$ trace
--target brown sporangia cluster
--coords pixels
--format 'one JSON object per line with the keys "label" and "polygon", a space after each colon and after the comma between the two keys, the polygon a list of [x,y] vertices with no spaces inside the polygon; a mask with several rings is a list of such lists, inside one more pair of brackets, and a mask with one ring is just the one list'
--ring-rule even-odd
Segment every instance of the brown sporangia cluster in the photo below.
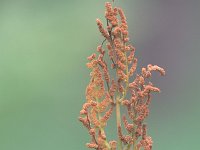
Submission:
{"label": "brown sporangia cluster", "polygon": [[[89,63],[88,61],[87,66],[91,71],[90,76],[91,78],[89,84],[86,89],[86,101],[83,105],[79,119],[87,129],[91,139],[90,143],[85,144],[88,148],[92,148],[98,150],[127,150],[131,149],[136,150],[152,150],[152,141],[151,137],[147,135],[147,125],[145,124],[145,120],[149,114],[149,107],[151,100],[151,92],[160,92],[159,88],[155,87],[149,80],[151,77],[153,71],[159,72],[161,76],[165,75],[164,69],[156,65],[149,64],[146,68],[142,68],[140,74],[136,73],[137,63],[137,59],[135,56],[135,49],[129,42],[127,21],[122,8],[112,7],[111,3],[107,2],[105,4],[106,12],[105,10],[106,25],[104,25],[100,19],[96,20],[98,28],[105,40],[97,48],[97,52],[88,57]],[[109,119],[113,113],[116,113],[116,134],[119,140],[108,140],[106,135],[105,128]],[[127,109],[127,113],[121,117],[121,113],[120,108],[123,107]],[[105,55],[109,56],[111,62],[105,62]],[[109,73],[112,71],[114,72],[114,77]],[[104,46],[105,42],[107,46]]]}

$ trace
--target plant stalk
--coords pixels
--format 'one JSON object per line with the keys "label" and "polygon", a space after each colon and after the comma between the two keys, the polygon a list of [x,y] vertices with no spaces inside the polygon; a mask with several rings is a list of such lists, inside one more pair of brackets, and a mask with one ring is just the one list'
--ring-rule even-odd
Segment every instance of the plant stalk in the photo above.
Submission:
{"label": "plant stalk", "polygon": [[[117,132],[119,130],[118,127],[120,126],[121,128],[121,119],[120,106],[119,96],[117,96],[116,103],[116,113],[117,127]],[[120,149],[121,150],[123,149],[122,144],[122,142],[119,136],[118,137],[118,145]]]}

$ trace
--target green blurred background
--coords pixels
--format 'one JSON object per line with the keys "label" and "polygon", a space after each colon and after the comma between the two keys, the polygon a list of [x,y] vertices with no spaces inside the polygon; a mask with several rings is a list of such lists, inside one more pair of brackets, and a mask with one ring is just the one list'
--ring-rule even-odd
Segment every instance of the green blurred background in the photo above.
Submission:
{"label": "green blurred background", "polygon": [[[96,47],[102,40],[95,23],[96,18],[104,19],[104,4],[105,0],[56,0],[0,0],[0,150],[86,150],[84,144],[90,140],[87,132],[77,120],[81,107],[85,100],[85,88],[89,81],[89,71],[84,64],[87,62],[86,57],[96,50]],[[181,150],[200,149],[199,141],[200,129],[200,101],[199,97],[200,87],[200,63],[199,59],[200,53],[200,0],[116,0],[116,5],[123,7],[127,16],[131,41],[135,46],[137,51],[136,54],[139,59],[139,66],[146,66],[148,63],[157,64],[165,68],[167,73],[164,78],[154,73],[153,82],[163,90],[160,95],[155,95],[151,105],[151,112],[148,120],[149,132],[154,141],[153,150]],[[109,133],[115,133],[115,129],[109,128]]]}

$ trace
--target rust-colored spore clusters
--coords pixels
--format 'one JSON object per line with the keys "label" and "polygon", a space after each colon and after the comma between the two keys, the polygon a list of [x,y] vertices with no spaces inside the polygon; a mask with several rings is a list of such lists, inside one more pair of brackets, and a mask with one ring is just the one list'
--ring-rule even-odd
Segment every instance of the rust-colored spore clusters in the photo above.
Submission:
{"label": "rust-colored spore clusters", "polygon": [[[88,61],[87,66],[91,71],[90,76],[91,78],[89,84],[86,89],[86,101],[81,110],[79,119],[88,130],[88,132],[91,137],[91,142],[86,144],[88,148],[92,148],[98,150],[131,150],[129,149],[138,150],[152,150],[152,141],[151,137],[147,135],[147,126],[144,122],[149,114],[149,107],[151,100],[151,92],[160,92],[160,89],[154,86],[149,80],[153,71],[159,72],[162,76],[165,75],[164,69],[156,65],[149,64],[146,68],[142,68],[140,74],[136,74],[137,62],[137,58],[135,58],[135,49],[129,42],[127,21],[122,8],[112,7],[111,3],[107,2],[105,5],[106,9],[105,16],[107,22],[106,29],[100,19],[96,20],[99,30],[105,39],[103,43],[97,47],[97,54],[95,53],[88,57],[89,63]],[[105,128],[109,119],[115,111],[116,115],[116,134],[119,140],[108,140],[105,132]],[[120,107],[126,107],[128,116],[124,115],[121,117]],[[111,61],[106,63],[104,57],[107,53]],[[115,72],[115,76],[111,76],[109,72],[113,70]],[[106,46],[104,48],[104,42],[106,42]],[[122,132],[126,130],[126,134]],[[122,128],[126,129],[122,130]]]}

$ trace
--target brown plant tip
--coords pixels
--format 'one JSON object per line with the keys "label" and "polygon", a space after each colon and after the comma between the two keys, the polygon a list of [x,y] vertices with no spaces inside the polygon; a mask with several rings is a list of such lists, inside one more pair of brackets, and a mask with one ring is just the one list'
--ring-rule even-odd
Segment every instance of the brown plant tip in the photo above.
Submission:
{"label": "brown plant tip", "polygon": [[88,118],[79,117],[79,121],[81,121],[83,125],[87,128],[89,128],[89,123],[87,119]]}
{"label": "brown plant tip", "polygon": [[133,142],[133,138],[129,135],[124,135],[122,134],[122,130],[121,126],[118,126],[118,136],[124,144],[132,143]]}
{"label": "brown plant tip", "polygon": [[98,147],[98,145],[94,143],[88,143],[85,145],[89,148],[92,148],[97,149]]}
{"label": "brown plant tip", "polygon": [[103,130],[99,130],[99,137],[100,137],[104,140],[106,140],[106,135],[104,131]]}
{"label": "brown plant tip", "polygon": [[99,29],[99,30],[104,37],[108,40],[109,40],[109,33],[103,28],[103,24],[100,19],[96,19],[97,25]]}
{"label": "brown plant tip", "polygon": [[124,140],[124,137],[122,133],[122,129],[121,126],[118,126],[118,137],[122,140]]}
{"label": "brown plant tip", "polygon": [[119,68],[124,71],[125,71],[126,67],[126,65],[120,61],[117,62]]}
{"label": "brown plant tip", "polygon": [[129,64],[131,64],[132,60],[134,59],[135,51],[131,51],[130,54],[127,59]]}
{"label": "brown plant tip", "polygon": [[130,75],[131,77],[136,70],[137,65],[137,61],[136,57],[133,61],[133,64],[129,72],[129,77]]}
{"label": "brown plant tip", "polygon": [[87,58],[87,59],[91,61],[91,60],[95,59],[96,55],[95,53],[93,54]]}
{"label": "brown plant tip", "polygon": [[125,116],[123,116],[123,122],[126,129],[129,133],[131,133],[134,127],[134,125],[133,124],[129,124]]}
{"label": "brown plant tip", "polygon": [[147,67],[149,71],[156,71],[160,72],[160,73],[163,77],[165,74],[165,70],[162,68],[156,65],[149,64]]}
{"label": "brown plant tip", "polygon": [[106,2],[105,5],[106,9],[105,14],[106,19],[109,21],[112,26],[117,26],[118,24],[118,20],[116,16],[117,14],[116,9],[114,9],[112,8],[112,4],[110,2]]}
{"label": "brown plant tip", "polygon": [[122,103],[122,105],[129,106],[130,105],[130,101],[128,100],[123,100]]}
{"label": "brown plant tip", "polygon": [[87,113],[87,111],[83,109],[80,111],[80,115],[86,115]]}
{"label": "brown plant tip", "polygon": [[152,150],[152,146],[153,142],[151,137],[150,136],[146,136],[148,137],[145,137],[145,139],[143,139],[137,144],[137,148],[140,150],[143,146],[144,150]]}
{"label": "brown plant tip", "polygon": [[97,117],[97,113],[94,108],[93,108],[90,113],[91,122],[93,123],[95,127],[100,127],[100,123]]}
{"label": "brown plant tip", "polygon": [[150,85],[146,85],[144,89],[144,93],[147,93],[151,91],[156,92],[160,92],[160,89],[156,87],[154,87]]}
{"label": "brown plant tip", "polygon": [[113,97],[117,88],[117,86],[114,80],[112,80],[111,85],[109,92],[111,97]]}
{"label": "brown plant tip", "polygon": [[139,136],[140,137],[142,134],[142,126],[140,121],[137,125],[136,131],[135,134],[137,140]]}
{"label": "brown plant tip", "polygon": [[143,130],[142,133],[142,138],[145,139],[147,135],[147,125],[145,124],[143,124],[142,129]]}
{"label": "brown plant tip", "polygon": [[95,130],[96,129],[92,128],[89,130],[89,134],[93,136],[95,136]]}
{"label": "brown plant tip", "polygon": [[110,145],[112,150],[116,150],[117,146],[117,142],[114,140],[113,140],[109,142]]}
{"label": "brown plant tip", "polygon": [[106,123],[112,114],[113,110],[113,107],[111,107],[105,114],[101,119],[100,121],[104,123]]}
{"label": "brown plant tip", "polygon": [[105,111],[108,106],[109,106],[112,101],[112,100],[109,95],[108,93],[107,93],[104,99],[99,103],[98,102],[97,108],[98,106],[98,112],[102,112],[101,113]]}
{"label": "brown plant tip", "polygon": [[151,72],[145,68],[142,68],[142,76],[146,78],[152,77],[151,76]]}
{"label": "brown plant tip", "polygon": [[101,45],[100,44],[97,48],[97,51],[104,56],[105,52],[105,49],[104,51]]}

